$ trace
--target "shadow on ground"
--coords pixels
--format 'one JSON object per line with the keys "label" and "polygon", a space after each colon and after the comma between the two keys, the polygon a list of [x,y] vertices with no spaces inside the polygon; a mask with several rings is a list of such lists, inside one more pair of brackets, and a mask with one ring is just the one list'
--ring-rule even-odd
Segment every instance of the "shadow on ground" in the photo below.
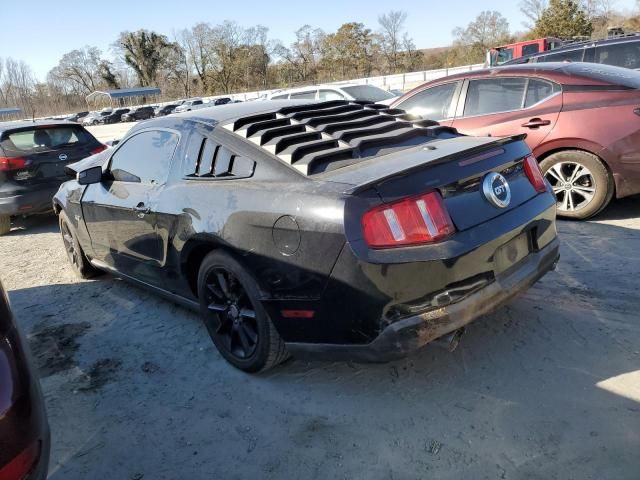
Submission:
{"label": "shadow on ground", "polygon": [[[238,478],[495,479],[637,478],[640,467],[640,402],[599,388],[598,382],[640,369],[640,301],[637,292],[640,263],[640,222],[627,227],[591,222],[559,222],[563,254],[558,269],[509,305],[471,325],[457,350],[452,353],[430,345],[408,358],[388,364],[331,363],[292,361],[262,376],[247,376],[228,366],[214,350],[197,315],[108,276],[93,282],[42,286],[9,293],[18,319],[31,332],[59,325],[90,325],[76,339],[78,346],[63,370],[42,379],[54,439],[50,479],[121,478]],[[107,380],[84,391],[93,367],[106,364],[109,368]],[[629,218],[638,200],[630,200],[612,218]]]}

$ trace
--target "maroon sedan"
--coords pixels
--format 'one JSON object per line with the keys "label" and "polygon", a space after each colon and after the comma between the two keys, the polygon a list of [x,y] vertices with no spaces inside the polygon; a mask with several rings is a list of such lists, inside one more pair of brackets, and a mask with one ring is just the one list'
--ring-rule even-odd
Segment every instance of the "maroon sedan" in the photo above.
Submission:
{"label": "maroon sedan", "polygon": [[454,127],[464,134],[497,136],[527,134],[526,141],[538,160],[557,197],[557,211],[560,216],[582,219],[595,215],[607,205],[614,195],[618,198],[640,193],[640,72],[617,67],[586,63],[546,63],[517,65],[482,70],[441,78],[425,84],[407,93],[391,105]]}
{"label": "maroon sedan", "polygon": [[14,322],[4,290],[0,283],[0,480],[44,480],[47,475],[50,443],[48,426],[37,374],[31,365],[25,344]]}

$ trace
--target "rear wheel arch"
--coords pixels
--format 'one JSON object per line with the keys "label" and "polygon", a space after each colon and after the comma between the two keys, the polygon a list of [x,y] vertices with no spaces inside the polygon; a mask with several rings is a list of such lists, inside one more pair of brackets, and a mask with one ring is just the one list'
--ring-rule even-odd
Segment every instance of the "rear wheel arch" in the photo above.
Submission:
{"label": "rear wheel arch", "polygon": [[[540,163],[550,156],[557,153],[567,151],[574,151],[587,153],[592,155],[596,157],[604,166],[608,172],[609,176],[613,179],[613,172],[606,159],[599,155],[595,152],[590,149],[586,148],[576,147],[558,147],[558,148],[547,150],[542,153],[538,154],[534,153],[535,156],[539,163]],[[613,194],[616,195],[615,189],[616,187],[615,182],[613,184],[614,190]]]}
{"label": "rear wheel arch", "polygon": [[181,272],[187,280],[189,288],[195,297],[198,298],[198,278],[200,267],[205,258],[213,251],[222,251],[230,255],[254,276],[251,270],[242,259],[242,255],[235,249],[229,245],[222,242],[219,238],[211,236],[198,236],[188,240],[183,247],[181,257]]}

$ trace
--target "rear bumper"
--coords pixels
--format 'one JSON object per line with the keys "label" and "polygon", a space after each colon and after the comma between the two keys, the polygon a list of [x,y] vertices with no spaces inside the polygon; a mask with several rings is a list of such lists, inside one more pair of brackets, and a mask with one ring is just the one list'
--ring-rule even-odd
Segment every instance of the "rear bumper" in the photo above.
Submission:
{"label": "rear bumper", "polygon": [[377,337],[368,344],[360,345],[315,344],[301,343],[286,343],[289,352],[298,357],[326,358],[336,360],[386,361],[402,357],[432,341],[466,325],[475,319],[495,309],[530,287],[545,274],[554,268],[559,259],[559,242],[556,238],[540,250],[531,253],[514,268],[495,278],[493,282],[458,302],[420,314],[399,320],[385,327]]}
{"label": "rear bumper", "polygon": [[48,212],[52,210],[52,201],[53,197],[58,190],[62,182],[52,183],[48,183],[42,186],[35,186],[25,187],[19,190],[7,191],[0,190],[0,215],[25,215]]}

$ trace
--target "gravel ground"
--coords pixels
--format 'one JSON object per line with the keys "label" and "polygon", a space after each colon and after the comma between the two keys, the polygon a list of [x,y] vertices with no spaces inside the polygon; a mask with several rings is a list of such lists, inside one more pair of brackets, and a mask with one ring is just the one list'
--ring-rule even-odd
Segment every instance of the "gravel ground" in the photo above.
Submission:
{"label": "gravel ground", "polygon": [[26,228],[0,238],[0,273],[19,322],[26,331],[40,369],[52,432],[50,479],[241,479],[245,478],[354,479],[640,479],[640,300],[638,295],[640,263],[640,197],[617,202],[598,218],[589,222],[559,222],[563,253],[558,269],[509,305],[473,323],[453,354],[432,344],[406,359],[382,365],[292,361],[262,376],[248,376],[228,366],[212,346],[197,315],[107,275],[97,281],[78,281],[69,269],[53,217],[31,218]]}

